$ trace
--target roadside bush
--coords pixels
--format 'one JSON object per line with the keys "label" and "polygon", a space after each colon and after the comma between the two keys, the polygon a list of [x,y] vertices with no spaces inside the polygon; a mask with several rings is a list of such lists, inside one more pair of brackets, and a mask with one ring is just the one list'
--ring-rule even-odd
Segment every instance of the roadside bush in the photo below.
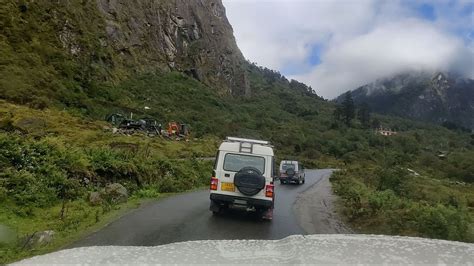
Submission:
{"label": "roadside bush", "polygon": [[157,183],[158,188],[159,192],[164,193],[180,192],[188,189],[191,187],[186,186],[185,182],[184,182],[176,177],[170,176],[171,175],[167,175],[165,176],[160,178]]}
{"label": "roadside bush", "polygon": [[55,138],[47,138],[42,141],[43,142],[51,147],[52,152],[52,156],[54,156],[54,164],[60,169],[64,170],[66,173],[68,178],[70,178],[83,181],[85,177],[89,179],[93,178],[94,173],[92,172],[90,160],[89,159],[83,150],[76,147],[70,145],[66,145],[63,141]]}
{"label": "roadside bush", "polygon": [[416,204],[411,209],[413,219],[417,222],[417,230],[420,232],[422,236],[442,239],[468,241],[472,242],[474,241],[472,229],[472,219],[466,209],[458,209],[438,204],[434,206],[424,206]]}
{"label": "roadside bush", "polygon": [[344,176],[348,171],[339,171],[334,173],[330,180],[333,182],[333,188],[334,192],[338,195],[344,200],[345,206],[347,206],[346,211],[349,219],[353,220],[365,215],[368,211],[367,206],[367,188],[364,184],[357,181],[352,178]]}
{"label": "roadside bush", "polygon": [[0,185],[0,202],[1,202],[5,201],[8,197],[7,189],[3,186],[5,185]]}
{"label": "roadside bush", "polygon": [[407,183],[409,177],[407,171],[399,167],[384,169],[380,169],[376,172],[378,177],[378,181],[377,190],[382,191],[389,189],[393,191],[397,195],[404,195],[407,191]]}
{"label": "roadside bush", "polygon": [[350,165],[348,169],[335,172],[331,178],[334,192],[341,197],[344,204],[343,212],[352,224],[360,228],[364,232],[401,235],[409,235],[470,242],[474,242],[474,231],[472,212],[469,208],[469,186],[462,186],[461,190],[458,184],[444,183],[437,179],[410,176],[402,167],[390,167],[385,169],[369,164],[360,164],[356,166]]}
{"label": "roadside bush", "polygon": [[401,204],[401,200],[400,199],[392,190],[388,189],[387,190],[381,191],[376,191],[372,193],[369,194],[368,199],[368,204],[372,213],[376,213],[380,211],[394,210],[399,208]]}
{"label": "roadside bush", "polygon": [[21,139],[17,136],[12,134],[0,134],[0,159],[3,173],[2,178],[3,182],[1,184],[7,195],[19,206],[25,206],[48,207],[54,205],[60,200],[74,200],[81,196],[84,192],[79,182],[80,178],[88,172],[88,164],[84,154],[73,148],[67,148],[61,141],[51,138],[46,138],[38,141],[27,139]]}
{"label": "roadside bush", "polygon": [[98,183],[103,185],[109,183],[123,181],[133,181],[136,185],[141,186],[141,181],[144,174],[140,170],[147,170],[144,166],[146,159],[138,159],[131,158],[126,154],[106,148],[96,148],[88,150],[92,168],[98,178]]}
{"label": "roadside bush", "polygon": [[159,196],[161,194],[157,191],[157,187],[155,186],[148,186],[150,187],[138,189],[133,195],[138,198],[155,198]]}
{"label": "roadside bush", "polygon": [[8,197],[12,199],[17,205],[22,206],[33,206],[42,207],[49,206],[57,201],[56,196],[53,189],[47,186],[41,179],[37,179],[34,174],[25,170],[16,171],[14,170],[7,170],[5,173],[5,188],[4,188],[7,192]]}

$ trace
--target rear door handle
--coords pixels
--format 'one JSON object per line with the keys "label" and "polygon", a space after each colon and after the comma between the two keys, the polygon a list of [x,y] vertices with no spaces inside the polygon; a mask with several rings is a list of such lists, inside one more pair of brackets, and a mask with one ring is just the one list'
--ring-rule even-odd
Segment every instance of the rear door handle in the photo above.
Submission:
{"label": "rear door handle", "polygon": [[223,176],[227,177],[230,177],[230,174],[226,174]]}

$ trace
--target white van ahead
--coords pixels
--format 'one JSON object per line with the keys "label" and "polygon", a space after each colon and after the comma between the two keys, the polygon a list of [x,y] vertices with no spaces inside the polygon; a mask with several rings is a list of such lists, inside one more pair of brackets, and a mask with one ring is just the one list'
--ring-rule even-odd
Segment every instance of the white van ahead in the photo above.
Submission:
{"label": "white van ahead", "polygon": [[272,215],[274,204],[274,188],[273,179],[275,175],[274,171],[274,155],[273,148],[268,141],[230,137],[227,137],[220,146],[216,158],[210,185],[210,209],[215,215],[230,207],[235,207],[244,209],[248,211],[255,211],[266,219],[272,219]]}

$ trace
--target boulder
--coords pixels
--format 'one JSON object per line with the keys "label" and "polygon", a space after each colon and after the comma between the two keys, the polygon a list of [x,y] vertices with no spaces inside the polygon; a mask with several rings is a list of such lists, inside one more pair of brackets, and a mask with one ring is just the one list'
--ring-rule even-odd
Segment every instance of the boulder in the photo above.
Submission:
{"label": "boulder", "polygon": [[104,192],[104,196],[112,203],[119,203],[126,202],[128,199],[128,192],[126,188],[122,185],[118,183],[111,183],[113,184],[108,184],[105,188]]}
{"label": "boulder", "polygon": [[91,192],[89,196],[89,203],[94,206],[96,206],[101,204],[103,200],[99,192]]}
{"label": "boulder", "polygon": [[36,232],[23,238],[23,241],[21,241],[22,248],[31,249],[47,245],[53,241],[55,233],[53,230],[48,230],[44,231]]}

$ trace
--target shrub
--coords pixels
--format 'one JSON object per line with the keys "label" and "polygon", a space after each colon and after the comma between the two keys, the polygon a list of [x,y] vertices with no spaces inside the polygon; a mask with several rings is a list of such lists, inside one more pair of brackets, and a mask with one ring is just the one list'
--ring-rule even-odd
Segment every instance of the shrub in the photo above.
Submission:
{"label": "shrub", "polygon": [[381,191],[389,189],[393,191],[398,195],[402,195],[406,193],[407,189],[408,174],[407,171],[399,167],[384,169],[378,169],[377,173],[379,181],[377,186],[377,190]]}
{"label": "shrub", "polygon": [[138,189],[134,194],[135,197],[142,198],[155,198],[159,196],[161,194],[157,191],[157,187],[155,186],[148,186],[150,187]]}
{"label": "shrub", "polygon": [[7,170],[5,173],[5,188],[7,192],[8,197],[12,199],[17,205],[22,206],[36,206],[40,207],[49,206],[57,201],[56,196],[53,189],[47,186],[41,179],[37,179],[34,174],[25,170],[16,171],[14,170]]}
{"label": "shrub", "polygon": [[346,207],[346,211],[350,219],[355,219],[364,215],[367,214],[366,202],[367,196],[367,188],[364,184],[357,181],[352,178],[348,178],[344,176],[348,172],[344,171],[334,173],[332,179],[334,186],[334,190],[344,201]]}
{"label": "shrub", "polygon": [[2,202],[6,200],[7,200],[8,196],[8,192],[6,188],[5,189],[4,185],[0,185],[0,202]]}
{"label": "shrub", "polygon": [[417,228],[422,236],[436,238],[452,240],[474,241],[471,225],[472,219],[466,209],[458,209],[438,204],[434,206],[424,206],[416,204],[411,210],[413,217],[417,224]]}
{"label": "shrub", "polygon": [[397,209],[400,207],[401,201],[393,191],[389,189],[382,191],[373,191],[375,192],[369,194],[368,199],[368,204],[370,208],[372,213],[376,213],[380,211],[384,211]]}

